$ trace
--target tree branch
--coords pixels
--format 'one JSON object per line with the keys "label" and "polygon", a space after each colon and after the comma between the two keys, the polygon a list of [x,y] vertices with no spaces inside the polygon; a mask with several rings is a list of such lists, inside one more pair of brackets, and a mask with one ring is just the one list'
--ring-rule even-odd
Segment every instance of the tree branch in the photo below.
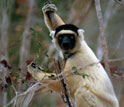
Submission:
{"label": "tree branch", "polygon": [[23,38],[22,39],[22,43],[20,53],[20,67],[23,73],[24,73],[24,71],[26,68],[26,62],[29,55],[30,47],[31,33],[30,29],[32,25],[33,19],[32,17],[33,13],[33,9],[35,2],[35,0],[30,0],[29,5],[29,12],[28,12],[26,24],[24,32],[22,36]]}
{"label": "tree branch", "polygon": [[122,3],[121,0],[114,0],[114,1],[123,6],[124,6],[124,5],[123,1]]}
{"label": "tree branch", "polygon": [[[110,0],[107,5],[106,12],[105,10],[104,17],[104,26],[105,32],[109,21],[111,17],[111,15],[115,15],[111,13],[116,10],[117,12],[117,10],[115,7],[113,10],[113,5],[116,3],[112,0]],[[100,34],[99,34],[98,39],[97,43],[98,41],[97,48],[97,56],[101,61],[103,56],[102,50],[102,47]]]}
{"label": "tree branch", "polygon": [[[2,12],[2,20],[1,27],[0,32],[1,30],[0,35],[0,62],[4,60],[7,62],[8,62],[8,31],[10,22],[9,17],[8,13],[7,15],[8,8],[6,6]],[[8,73],[8,71],[7,67],[5,67],[1,62],[0,64],[0,72],[1,70],[0,74],[0,78],[1,78],[3,82],[2,85],[0,87],[3,85],[3,88],[5,88],[5,85],[7,84],[6,81],[6,77]],[[0,105],[4,106],[5,104],[6,106],[7,98],[7,92],[5,92],[8,90],[5,89],[6,91],[3,90],[0,92],[0,101],[1,99]],[[2,103],[4,104],[1,104]]]}
{"label": "tree branch", "polygon": [[[55,62],[54,65],[56,67],[57,71],[57,73],[56,77],[53,77],[49,79],[46,79],[39,81],[32,86],[27,89],[26,91],[19,94],[16,94],[16,96],[4,107],[7,107],[16,101],[18,101],[16,100],[20,97],[23,97],[23,99],[26,95],[36,91],[42,88],[46,87],[50,84],[54,84],[52,83],[59,81],[63,81],[63,79],[64,79],[72,73],[74,73],[74,72],[87,69],[87,67],[91,67],[95,65],[101,63],[99,62],[95,62],[82,67],[79,67],[75,69],[71,70],[66,73],[66,75],[63,74],[65,73],[58,71],[59,70],[61,69],[57,67],[59,66],[57,62]],[[49,82],[49,84],[44,85],[43,83],[42,85],[42,87],[40,83],[42,83],[46,81],[49,80],[54,79],[54,80],[58,78],[60,78],[58,80]],[[64,87],[63,93],[61,94],[65,94],[65,88],[68,87],[66,81],[63,82],[61,86]],[[112,78],[117,79],[123,82],[124,82],[124,73],[122,77],[121,80],[119,76],[119,78],[114,75],[113,76]],[[69,91],[71,90],[67,89],[66,89],[67,93],[66,91],[67,96],[64,96],[65,99],[65,97],[70,97],[70,94],[69,96],[67,95],[71,93]],[[18,92],[16,90],[13,86],[13,88],[15,92],[16,93]],[[32,96],[30,100],[29,98],[29,102],[30,102],[32,98]],[[70,106],[68,107],[72,107],[74,106]],[[73,104],[72,101],[71,103]],[[67,98],[69,99],[71,98]],[[68,103],[67,104],[68,106]]]}
{"label": "tree branch", "polygon": [[103,60],[105,64],[105,68],[109,76],[110,76],[110,70],[108,62],[108,49],[105,35],[105,32],[103,20],[102,13],[101,11],[100,0],[94,0],[95,2],[95,6],[98,20],[99,28],[101,36],[102,45],[103,55]]}
{"label": "tree branch", "polygon": [[[58,79],[60,80],[60,84],[62,91],[61,95],[62,94],[63,101],[65,102],[66,106],[67,107],[74,107],[74,105],[71,98],[70,94],[70,90],[66,81],[66,79],[64,74],[63,72],[63,76],[62,74]],[[54,60],[54,65],[57,76],[60,72],[61,74],[61,69],[59,61]],[[61,80],[59,79],[62,78]]]}
{"label": "tree branch", "polygon": [[[25,99],[26,99],[26,101],[28,101],[28,105],[32,98],[33,97],[26,99],[26,94],[28,96],[29,94],[32,94],[32,91],[34,93],[35,91],[39,90],[39,88],[44,88],[42,86],[41,87],[39,82],[36,83],[35,84],[27,89],[27,90],[19,94],[18,95],[16,89],[13,87],[14,90],[16,94],[16,96],[6,106],[3,107],[7,107],[10,106],[12,103],[15,103],[13,105],[16,105],[17,106],[16,104],[18,99],[19,100],[19,98],[20,98],[20,100],[22,100],[22,104],[21,105],[23,105],[23,103],[25,102]],[[34,94],[33,94],[34,95]],[[21,98],[20,97],[21,97]],[[27,103],[26,104],[27,104]]]}

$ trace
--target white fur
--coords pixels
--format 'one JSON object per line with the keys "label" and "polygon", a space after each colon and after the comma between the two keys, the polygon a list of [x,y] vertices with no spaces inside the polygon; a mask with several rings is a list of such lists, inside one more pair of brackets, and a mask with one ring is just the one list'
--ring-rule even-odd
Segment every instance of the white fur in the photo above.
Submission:
{"label": "white fur", "polygon": [[[76,104],[77,107],[92,107],[90,106],[97,107],[119,107],[118,101],[116,97],[113,89],[112,84],[106,72],[100,63],[97,62],[99,62],[97,58],[93,52],[84,40],[84,32],[83,28],[78,30],[79,38],[81,38],[82,39],[76,39],[78,40],[75,47],[73,51],[77,51],[77,53],[73,56],[67,60],[65,65],[64,72],[69,71],[71,70],[73,66],[78,67],[82,67],[82,68],[88,66],[87,68],[84,69],[79,72],[81,72],[88,75],[89,76],[85,78],[87,79],[83,79],[80,75],[80,77],[78,77],[74,75],[67,78],[67,80],[68,84],[71,89],[71,92],[74,92],[74,97]],[[67,33],[73,33],[74,35],[74,32],[69,30],[62,30],[56,35]],[[56,47],[58,46],[56,40],[56,38],[54,38],[54,41],[53,41]],[[94,64],[92,67],[87,65],[93,64]],[[88,99],[87,100],[87,101],[84,100]],[[76,37],[78,38],[78,36]],[[95,65],[94,63],[96,63]],[[91,98],[91,102],[90,100]]]}
{"label": "white fur", "polygon": [[55,34],[55,33],[56,32],[52,30],[50,33],[50,35],[53,39]]}
{"label": "white fur", "polygon": [[79,29],[78,31],[79,37],[80,35],[83,41],[84,39],[84,30],[83,29]]}
{"label": "white fur", "polygon": [[[68,71],[72,69],[73,66],[78,67],[82,67],[82,70],[78,71],[81,72],[84,74],[85,74],[89,75],[84,79],[80,76],[73,76],[67,79],[69,86],[70,87],[72,88],[71,92],[75,91],[74,93],[74,97],[76,104],[77,107],[113,107],[119,107],[118,101],[116,97],[113,89],[112,84],[107,74],[102,66],[99,62],[92,50],[89,47],[83,39],[80,50],[80,52],[79,52],[73,56],[74,57],[68,59],[66,63],[64,71]],[[91,64],[95,64],[92,66],[87,66]],[[83,67],[86,67],[84,70]],[[76,86],[76,90],[75,88]]]}
{"label": "white fur", "polygon": [[64,34],[76,34],[74,31],[70,30],[62,30],[58,32],[57,35]]}
{"label": "white fur", "polygon": [[[111,82],[106,72],[100,63],[98,63],[99,61],[93,52],[84,40],[84,32],[83,28],[78,30],[79,38],[82,38],[80,39],[76,39],[78,40],[74,50],[78,52],[73,56],[67,60],[65,65],[64,72],[70,71],[71,70],[73,66],[78,67],[86,67],[85,69],[78,71],[88,75],[89,76],[84,79],[80,76],[73,75],[67,78],[67,81],[72,94],[74,94],[74,96],[75,102],[77,107],[115,107],[119,107],[119,104],[114,92],[114,90]],[[57,33],[59,34],[56,35],[67,33],[74,33],[72,34],[76,33],[70,30],[63,30]],[[57,43],[56,38],[53,38],[53,43],[54,43],[56,47],[58,46]],[[94,64],[95,65],[92,66],[87,66],[90,65],[90,64]],[[53,37],[54,37],[55,32],[52,36]]]}
{"label": "white fur", "polygon": [[[87,75],[89,75],[84,78],[80,75],[72,74],[70,73],[66,78],[70,92],[71,96],[73,99],[75,103],[76,107],[119,107],[119,104],[115,94],[114,91],[112,84],[106,72],[93,52],[89,47],[85,41],[84,42],[84,37],[83,32],[82,30],[78,30],[79,36],[76,46],[77,49],[73,50],[74,53],[76,50],[76,54],[75,54],[68,59],[67,60],[65,64],[64,70],[64,74],[65,74],[72,70],[72,67],[77,67],[75,68],[81,67],[82,69],[77,71],[81,73]],[[27,67],[31,69],[28,69],[35,79],[40,80],[44,79],[44,77],[45,75],[45,78],[49,78],[48,75],[50,75],[49,73],[39,72],[32,70],[32,67]],[[48,87],[53,90],[60,93],[61,92],[61,88],[59,84],[60,83],[58,83],[53,80],[49,80],[49,81],[47,81],[43,84],[48,84]],[[54,44],[57,44],[57,41],[55,41],[56,38],[52,39],[54,40]],[[52,36],[53,38],[55,33],[55,32],[53,32]],[[51,81],[54,81],[54,84],[50,84],[52,82]],[[81,40],[80,41],[80,37],[83,37]],[[92,63],[92,67],[91,65]]]}
{"label": "white fur", "polygon": [[[71,74],[68,76],[66,78],[70,91],[71,96],[76,104],[76,107],[119,107],[118,101],[116,97],[113,89],[112,84],[107,74],[104,69],[100,63],[98,63],[98,60],[93,52],[89,47],[84,40],[84,32],[83,28],[78,30],[79,38],[77,38],[77,41],[75,49],[72,51],[77,53],[75,54],[68,59],[67,60],[64,69],[64,73],[65,73],[72,70],[72,67],[82,67],[82,68],[90,64],[95,63],[96,63],[95,65],[86,67],[86,68],[79,71],[80,72],[89,75],[85,78],[81,78],[83,77],[81,75]],[[57,92],[61,93],[61,90],[60,83],[58,83],[54,81],[54,84],[50,84],[52,85],[47,87],[49,87],[53,90]],[[49,29],[54,29],[50,19],[49,19],[47,15],[44,14],[46,24]],[[63,25],[64,24],[61,18],[54,12],[57,24],[59,25]],[[53,39],[53,42],[57,48],[58,49],[60,49],[58,45],[58,43],[55,37],[54,38],[55,32],[55,31],[50,33]],[[75,33],[75,32],[68,30],[61,30],[61,31],[57,33]],[[50,80],[46,83],[49,84]],[[37,76],[36,74],[35,76]],[[51,18],[52,20],[52,17]]]}
{"label": "white fur", "polygon": [[51,30],[50,35],[52,38],[52,42],[55,43],[55,41],[54,34],[55,36],[55,31],[52,31]]}

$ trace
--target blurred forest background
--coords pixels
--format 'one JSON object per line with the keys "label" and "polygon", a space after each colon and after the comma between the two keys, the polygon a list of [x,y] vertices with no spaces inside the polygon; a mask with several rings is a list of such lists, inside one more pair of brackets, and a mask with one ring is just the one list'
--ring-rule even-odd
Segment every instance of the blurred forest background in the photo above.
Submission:
{"label": "blurred forest background", "polygon": [[[65,107],[60,95],[57,94],[39,86],[36,82],[27,71],[27,64],[34,60],[45,68],[49,73],[52,69],[52,63],[48,57],[57,57],[58,53],[52,44],[51,39],[49,36],[49,31],[45,25],[42,10],[41,10],[44,4],[44,0],[0,0],[0,107],[60,107]],[[119,2],[112,0],[101,0],[101,5],[104,22],[105,32],[107,43],[109,55],[109,62],[111,69],[111,74],[112,74],[111,78],[117,95],[120,102],[120,107],[124,107],[124,5],[124,1],[119,0]],[[91,47],[101,61],[103,55],[100,36],[98,23],[95,6],[93,0],[51,0],[56,5],[58,9],[58,13],[66,23],[72,23],[85,30],[85,39],[89,46]]]}

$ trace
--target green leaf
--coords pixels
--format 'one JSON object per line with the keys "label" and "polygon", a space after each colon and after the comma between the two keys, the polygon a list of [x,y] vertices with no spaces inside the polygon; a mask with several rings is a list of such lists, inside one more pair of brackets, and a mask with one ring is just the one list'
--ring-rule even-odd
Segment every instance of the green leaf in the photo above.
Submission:
{"label": "green leaf", "polygon": [[89,76],[87,74],[83,74],[82,77],[85,79],[86,76]]}
{"label": "green leaf", "polygon": [[76,70],[76,67],[74,66],[73,65],[72,70]]}
{"label": "green leaf", "polygon": [[74,72],[74,74],[82,76],[85,80],[86,76],[89,76],[86,74],[84,74],[80,72],[75,71],[77,72]]}
{"label": "green leaf", "polygon": [[75,73],[73,74],[80,75],[80,73],[76,71],[77,72],[73,72]]}

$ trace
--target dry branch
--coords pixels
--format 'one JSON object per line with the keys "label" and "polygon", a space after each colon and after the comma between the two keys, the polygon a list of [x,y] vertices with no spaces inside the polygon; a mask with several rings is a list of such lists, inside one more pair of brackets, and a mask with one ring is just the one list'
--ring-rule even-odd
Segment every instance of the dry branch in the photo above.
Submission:
{"label": "dry branch", "polygon": [[[56,77],[53,77],[49,79],[44,79],[40,81],[39,81],[32,86],[27,89],[26,91],[19,94],[15,94],[17,95],[4,107],[7,107],[16,101],[17,101],[18,98],[21,97],[23,98],[27,96],[27,94],[29,94],[33,92],[34,93],[38,90],[48,86],[49,85],[54,83],[55,82],[60,81],[64,79],[72,73],[74,73],[74,72],[82,70],[87,69],[87,67],[91,67],[95,65],[101,63],[99,62],[95,62],[82,67],[77,67],[76,69],[68,71],[67,74],[63,75],[65,74],[62,72],[59,73],[58,70],[60,71],[60,67],[59,69],[57,62],[55,62],[55,65],[54,65],[57,70],[58,73],[57,73]],[[53,81],[49,82],[50,83],[45,85],[43,84],[42,85],[39,83],[44,83],[45,81],[50,80],[53,79],[57,81]],[[29,97],[28,104],[29,104],[32,98],[33,97]],[[124,78],[121,78],[121,81],[124,81]],[[19,93],[17,92],[14,88],[15,92],[15,93]],[[68,90],[68,94],[66,93],[68,95],[70,92]],[[68,83],[64,82],[64,84],[66,84]],[[64,87],[68,85],[66,85],[63,87],[66,88]],[[116,79],[118,79],[117,77]],[[69,89],[65,89],[67,90]],[[73,107],[72,105],[71,107]],[[120,81],[120,78],[119,79]]]}
{"label": "dry branch", "polygon": [[[39,81],[32,86],[30,87],[25,91],[21,93],[17,93],[19,92],[14,88],[16,87],[12,86],[15,92],[16,96],[13,98],[12,99],[6,106],[3,107],[7,107],[11,105],[11,104],[16,105],[14,104],[18,102],[16,101],[20,98],[22,99],[19,99],[23,101],[22,102],[21,104],[23,104],[25,100],[24,101],[24,97],[28,96],[26,95],[33,93],[31,92],[35,93],[35,91],[36,91],[43,88],[48,86],[49,84],[53,84],[54,82],[61,81],[62,79],[62,82],[64,78],[65,80],[65,77],[66,77],[72,73],[73,73],[79,70],[83,70],[90,66],[92,66],[97,64],[100,62],[95,62],[87,65],[83,67],[79,67],[73,70],[68,71],[68,72],[65,76],[64,73],[62,72],[59,73],[58,70],[60,71],[60,69],[57,62],[55,62],[55,67],[58,67],[56,68],[58,73],[57,72],[57,76],[49,79],[46,79]],[[69,89],[66,87],[68,87],[66,81],[64,81],[64,84],[63,83],[62,88],[65,83],[64,89],[65,88],[67,88],[66,90],[67,92],[66,91],[67,96],[64,97],[69,97],[71,96],[67,94],[71,94],[70,93]],[[52,80],[50,79],[55,79],[53,80],[58,79],[55,81],[53,81],[48,84],[44,85],[44,84],[41,85],[39,84],[45,82],[43,81]],[[28,105],[29,104],[32,98],[33,97],[29,97],[28,101]],[[68,102],[73,104],[72,101],[70,99],[72,98],[68,98],[70,102]],[[64,93],[63,94],[66,92],[63,89]],[[70,106],[68,107],[72,107],[74,106]]]}
{"label": "dry branch", "polygon": [[80,26],[90,11],[93,5],[93,0],[76,0],[74,1],[73,2],[73,3],[70,8],[71,8],[70,12],[69,13],[71,14],[69,14],[67,22],[70,23],[72,23],[76,25]]}
{"label": "dry branch", "polygon": [[[10,106],[13,102],[13,105],[16,105],[15,102],[16,104],[18,99],[22,100],[21,106],[22,105],[26,102],[27,107],[30,102],[32,98],[32,93],[35,93],[35,91],[39,90],[39,88],[43,88],[42,85],[41,87],[39,82],[36,83],[34,85],[30,87],[25,91],[19,94],[13,86],[13,88],[16,94],[16,96],[5,106],[3,107],[7,107]],[[31,97],[30,97],[27,95],[31,95]],[[33,94],[33,95],[34,95],[35,94]],[[26,97],[27,96],[29,97]],[[27,104],[27,102],[28,102],[28,103]]]}
{"label": "dry branch", "polygon": [[33,10],[35,9],[33,9],[35,2],[35,0],[30,0],[29,7],[29,12],[28,12],[26,24],[24,32],[22,36],[22,43],[20,53],[20,69],[22,70],[23,74],[26,69],[26,62],[29,55],[30,49],[31,34],[31,33],[30,29],[33,23],[33,16],[32,18],[33,14]]}
{"label": "dry branch", "polygon": [[[62,88],[62,93],[61,93],[64,103],[65,101],[66,107],[74,107],[74,105],[71,98],[70,94],[70,90],[66,81],[66,79],[64,73],[62,73],[64,74],[59,77],[58,78],[60,82],[61,90]],[[61,73],[61,67],[59,61],[54,60],[54,65],[56,74],[59,75],[57,74]],[[61,80],[61,78],[62,78],[62,79]]]}
{"label": "dry branch", "polygon": [[[114,75],[112,71],[113,71],[113,67],[112,69],[111,66],[112,64],[110,66],[110,71],[112,72],[109,72],[113,75],[111,75],[111,79],[113,84],[114,89],[119,100],[121,94],[122,86],[123,85],[121,85],[124,80],[123,74],[121,73],[119,69],[117,69],[114,71]],[[109,21],[111,18],[111,17],[115,15],[115,12],[116,14],[119,8],[119,5],[115,5],[115,2],[113,0],[109,0],[107,6],[106,10],[104,14],[104,26],[105,32],[108,26]],[[101,42],[100,34],[99,33],[98,40],[97,51],[97,55],[100,60],[102,60],[102,55],[103,57]],[[112,54],[111,52],[112,57],[117,51],[121,43],[122,36],[121,35],[120,40],[116,48],[115,49],[115,50]],[[113,63],[114,62],[123,60],[123,58],[118,58],[114,59],[108,59],[110,65],[111,61]]]}
{"label": "dry branch", "polygon": [[109,62],[115,62],[124,60],[124,57],[120,57],[120,58],[109,59]]}
{"label": "dry branch", "polygon": [[124,6],[124,2],[123,4],[122,0],[114,0],[114,1],[123,6]]}
{"label": "dry branch", "polygon": [[[31,33],[30,28],[32,27],[33,21],[33,15],[34,9],[33,8],[35,4],[35,0],[30,0],[29,3],[29,11],[28,11],[26,23],[24,32],[22,36],[22,41],[20,53],[20,63],[19,67],[21,70],[21,72],[20,77],[23,78],[23,74],[24,76],[26,72],[25,71],[27,67],[27,66],[26,62],[29,56],[30,50],[30,45],[31,37]],[[18,107],[20,104],[21,102],[22,104],[23,100],[22,98],[18,98],[16,102],[16,106]],[[23,89],[23,88],[27,86],[25,84],[21,85],[23,84],[21,83],[18,84],[18,89]]]}
{"label": "dry branch", "polygon": [[[104,14],[104,26],[105,32],[108,25],[108,23],[111,18],[117,11],[118,10],[118,6],[116,6],[113,10],[113,7],[115,3],[113,0],[110,0],[108,3],[106,10]],[[99,33],[98,40],[97,51],[97,55],[100,60],[102,60],[102,58],[103,56],[101,42],[100,35]]]}
{"label": "dry branch", "polygon": [[108,49],[105,35],[105,32],[103,20],[102,13],[101,11],[100,0],[94,0],[95,2],[95,6],[98,20],[99,28],[101,36],[102,45],[103,55],[103,60],[105,64],[105,68],[109,76],[110,76],[110,70],[108,62]]}

